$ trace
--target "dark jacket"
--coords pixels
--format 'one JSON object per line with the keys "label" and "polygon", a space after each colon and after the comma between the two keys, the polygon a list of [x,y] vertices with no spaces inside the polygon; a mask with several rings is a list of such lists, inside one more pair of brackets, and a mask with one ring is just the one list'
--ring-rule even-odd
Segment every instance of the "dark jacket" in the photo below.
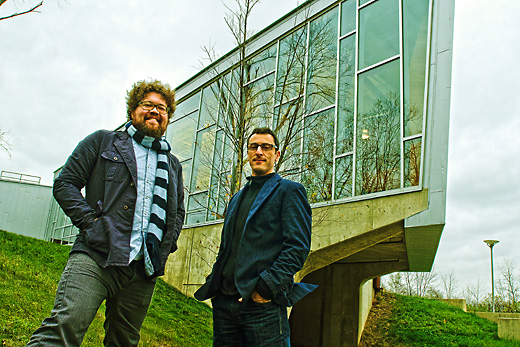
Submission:
{"label": "dark jacket", "polygon": [[[88,136],[78,144],[55,181],[53,189],[54,196],[66,214],[80,230],[71,252],[87,252],[101,267],[112,266],[124,266],[129,264],[130,241],[137,195],[137,166],[131,137],[125,132],[100,130]],[[168,255],[177,249],[176,243],[180,233],[185,214],[183,201],[184,197],[181,165],[176,157],[168,152],[169,166],[169,177],[167,207],[167,229],[164,234],[160,245],[161,259],[161,267],[158,275],[164,274],[164,268]],[[80,192],[85,187],[85,198]]]}
{"label": "dark jacket", "polygon": [[[235,271],[235,283],[240,294],[245,301],[249,299],[260,278],[266,283],[273,295],[273,301],[282,306],[291,306],[314,289],[314,285],[302,283],[294,283],[294,274],[302,268],[310,249],[311,237],[311,209],[307,199],[305,189],[301,184],[283,179],[275,173],[264,185],[255,200],[249,212],[240,241],[237,257],[237,265]],[[220,250],[211,273],[206,279],[206,283],[195,293],[195,297],[200,300],[205,300],[219,294],[222,279],[221,275],[224,266],[229,256],[238,204],[242,190],[233,196],[228,206],[223,227]]]}

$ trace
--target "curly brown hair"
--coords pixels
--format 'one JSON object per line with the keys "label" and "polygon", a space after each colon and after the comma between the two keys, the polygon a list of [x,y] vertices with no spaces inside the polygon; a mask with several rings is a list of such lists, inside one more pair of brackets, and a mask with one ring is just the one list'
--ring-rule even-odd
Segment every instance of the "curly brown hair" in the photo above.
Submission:
{"label": "curly brown hair", "polygon": [[145,81],[147,80],[142,80],[133,84],[132,89],[127,92],[126,104],[127,106],[127,120],[131,120],[131,113],[139,106],[139,102],[150,92],[155,92],[160,94],[164,97],[167,107],[169,108],[168,113],[168,119],[171,119],[174,113],[176,107],[175,100],[175,91],[170,88],[169,84],[164,84],[157,80]]}

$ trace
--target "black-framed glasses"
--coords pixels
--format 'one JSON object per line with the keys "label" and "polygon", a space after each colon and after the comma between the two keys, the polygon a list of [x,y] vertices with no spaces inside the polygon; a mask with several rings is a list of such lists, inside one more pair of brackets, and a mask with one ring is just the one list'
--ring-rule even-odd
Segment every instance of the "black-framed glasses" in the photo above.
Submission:
{"label": "black-framed glasses", "polygon": [[275,145],[267,143],[258,144],[256,143],[249,143],[247,147],[249,151],[254,152],[256,152],[259,146],[261,148],[262,152],[267,152],[273,149],[274,148],[276,148]]}
{"label": "black-framed glasses", "polygon": [[165,105],[161,104],[155,104],[149,101],[142,101],[137,104],[140,106],[145,110],[150,111],[154,109],[152,108],[156,108],[159,113],[162,114],[167,114],[170,108]]}

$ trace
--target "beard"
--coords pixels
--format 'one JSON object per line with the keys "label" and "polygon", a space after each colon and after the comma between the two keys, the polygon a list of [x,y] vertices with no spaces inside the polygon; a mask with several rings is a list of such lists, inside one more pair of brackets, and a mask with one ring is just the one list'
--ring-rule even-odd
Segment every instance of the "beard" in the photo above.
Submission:
{"label": "beard", "polygon": [[150,126],[145,122],[141,123],[133,124],[136,129],[142,134],[146,136],[155,137],[153,138],[158,138],[162,137],[166,130],[166,127],[160,124],[156,127],[152,127]]}

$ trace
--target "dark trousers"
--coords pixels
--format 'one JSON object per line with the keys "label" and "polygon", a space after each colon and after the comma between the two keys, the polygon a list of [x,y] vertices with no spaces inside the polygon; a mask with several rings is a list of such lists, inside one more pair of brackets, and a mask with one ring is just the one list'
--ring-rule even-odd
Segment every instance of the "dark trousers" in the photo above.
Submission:
{"label": "dark trousers", "polygon": [[253,347],[283,347],[290,346],[290,333],[286,307],[282,307],[272,301],[267,303],[256,303],[251,300],[247,302],[238,302],[239,297],[220,294],[215,297],[212,301],[213,309],[213,346],[218,347],[230,347],[237,346],[244,347],[248,346]]}
{"label": "dark trousers", "polygon": [[79,346],[82,341],[87,330],[103,301],[106,300],[106,309],[104,327],[105,331],[104,346],[137,346],[140,338],[140,329],[144,320],[154,291],[155,283],[150,281],[144,273],[144,265],[142,261],[133,262],[129,266],[100,268],[86,253],[74,253],[70,256],[59,283],[53,308],[50,317],[46,318],[32,336],[27,346]]}

